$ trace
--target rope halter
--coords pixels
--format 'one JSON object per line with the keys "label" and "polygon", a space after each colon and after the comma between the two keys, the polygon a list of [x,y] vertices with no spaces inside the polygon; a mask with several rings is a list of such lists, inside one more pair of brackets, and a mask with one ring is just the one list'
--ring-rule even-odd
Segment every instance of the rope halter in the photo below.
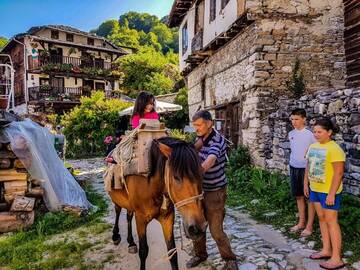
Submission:
{"label": "rope halter", "polygon": [[170,186],[170,171],[168,161],[167,161],[165,165],[165,183],[167,191],[167,192],[171,201],[177,209],[191,203],[195,202],[196,203],[199,199],[199,201],[204,199],[204,192],[201,193],[201,194],[190,197],[175,203],[175,202],[171,195]]}

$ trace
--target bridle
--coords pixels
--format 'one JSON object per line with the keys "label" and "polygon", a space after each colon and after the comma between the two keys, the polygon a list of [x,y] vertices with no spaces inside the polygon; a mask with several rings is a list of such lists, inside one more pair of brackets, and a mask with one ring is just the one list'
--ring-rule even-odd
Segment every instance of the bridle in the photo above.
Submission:
{"label": "bridle", "polygon": [[177,209],[191,203],[199,201],[204,199],[204,192],[201,193],[201,194],[190,197],[175,203],[171,195],[170,186],[170,171],[168,161],[166,161],[165,168],[164,179],[165,177],[165,184],[167,191],[167,193],[171,201]]}

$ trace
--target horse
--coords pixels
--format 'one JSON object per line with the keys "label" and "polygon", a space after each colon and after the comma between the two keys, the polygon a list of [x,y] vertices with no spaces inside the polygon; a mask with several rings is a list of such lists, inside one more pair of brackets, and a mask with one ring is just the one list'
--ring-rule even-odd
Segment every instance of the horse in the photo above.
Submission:
{"label": "horse", "polygon": [[[152,140],[150,150],[150,172],[148,177],[141,175],[130,175],[125,178],[126,189],[114,189],[108,192],[111,199],[118,208],[118,212],[120,213],[121,208],[125,208],[130,212],[135,214],[136,220],[136,226],[139,242],[140,270],[145,270],[145,265],[149,250],[146,234],[146,229],[149,222],[154,219],[158,220],[162,228],[168,251],[170,253],[176,249],[173,228],[175,215],[174,206],[178,209],[183,219],[183,224],[185,233],[188,238],[195,240],[202,236],[206,230],[207,224],[204,214],[201,200],[203,199],[202,184],[202,171],[200,162],[197,154],[193,146],[181,140],[169,137]],[[176,253],[170,258],[170,262],[172,270],[179,270],[177,255]],[[113,232],[113,239],[119,240],[118,229],[118,225],[116,221]],[[128,219],[128,224],[132,222]],[[127,233],[131,234],[131,230]],[[132,238],[128,236],[128,240]]]}

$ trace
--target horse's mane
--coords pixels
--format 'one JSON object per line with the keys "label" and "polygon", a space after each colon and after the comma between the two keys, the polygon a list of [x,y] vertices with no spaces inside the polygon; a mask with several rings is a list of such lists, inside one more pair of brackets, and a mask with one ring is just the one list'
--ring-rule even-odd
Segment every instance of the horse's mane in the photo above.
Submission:
{"label": "horse's mane", "polygon": [[193,179],[202,179],[202,175],[200,169],[200,161],[197,153],[193,145],[186,142],[182,140],[171,137],[163,137],[153,141],[151,145],[150,156],[151,163],[150,176],[154,176],[157,170],[161,170],[160,171],[161,178],[164,178],[165,163],[167,159],[161,152],[158,147],[158,143],[164,144],[172,148],[172,152],[169,161],[169,165],[173,172],[175,177],[179,177],[181,179],[185,176],[192,180]]}

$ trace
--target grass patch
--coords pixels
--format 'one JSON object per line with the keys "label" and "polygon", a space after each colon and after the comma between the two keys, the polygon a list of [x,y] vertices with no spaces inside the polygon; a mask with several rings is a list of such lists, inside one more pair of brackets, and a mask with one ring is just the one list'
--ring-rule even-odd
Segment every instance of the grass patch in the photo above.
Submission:
{"label": "grass patch", "polygon": [[80,243],[66,239],[51,243],[48,241],[53,235],[62,233],[84,226],[91,232],[98,233],[103,232],[109,225],[102,223],[101,218],[106,212],[107,204],[104,198],[98,194],[89,186],[86,189],[87,199],[96,207],[85,216],[77,217],[71,214],[62,212],[41,214],[43,213],[36,213],[36,218],[35,222],[28,230],[15,233],[7,237],[0,238],[0,265],[16,270],[19,269],[60,269],[74,265],[81,269],[81,255],[93,245],[85,241]]}
{"label": "grass patch", "polygon": [[[288,177],[275,172],[271,172],[251,166],[249,152],[243,148],[239,148],[230,155],[229,164],[227,171],[229,181],[227,205],[236,206],[243,205],[255,219],[261,222],[270,224],[279,229],[285,228],[286,230],[297,222],[296,215],[297,211],[295,199],[291,195]],[[350,263],[360,261],[360,203],[359,199],[353,196],[344,193],[341,208],[339,215],[339,222],[341,227],[343,238],[343,251],[352,251],[353,255],[349,259]],[[316,241],[315,249],[320,248],[321,243],[319,227],[316,218],[313,235],[305,240],[308,241]],[[298,234],[290,233],[286,231],[285,234],[293,238],[299,238]],[[275,216],[267,216],[263,214],[275,212]]]}

